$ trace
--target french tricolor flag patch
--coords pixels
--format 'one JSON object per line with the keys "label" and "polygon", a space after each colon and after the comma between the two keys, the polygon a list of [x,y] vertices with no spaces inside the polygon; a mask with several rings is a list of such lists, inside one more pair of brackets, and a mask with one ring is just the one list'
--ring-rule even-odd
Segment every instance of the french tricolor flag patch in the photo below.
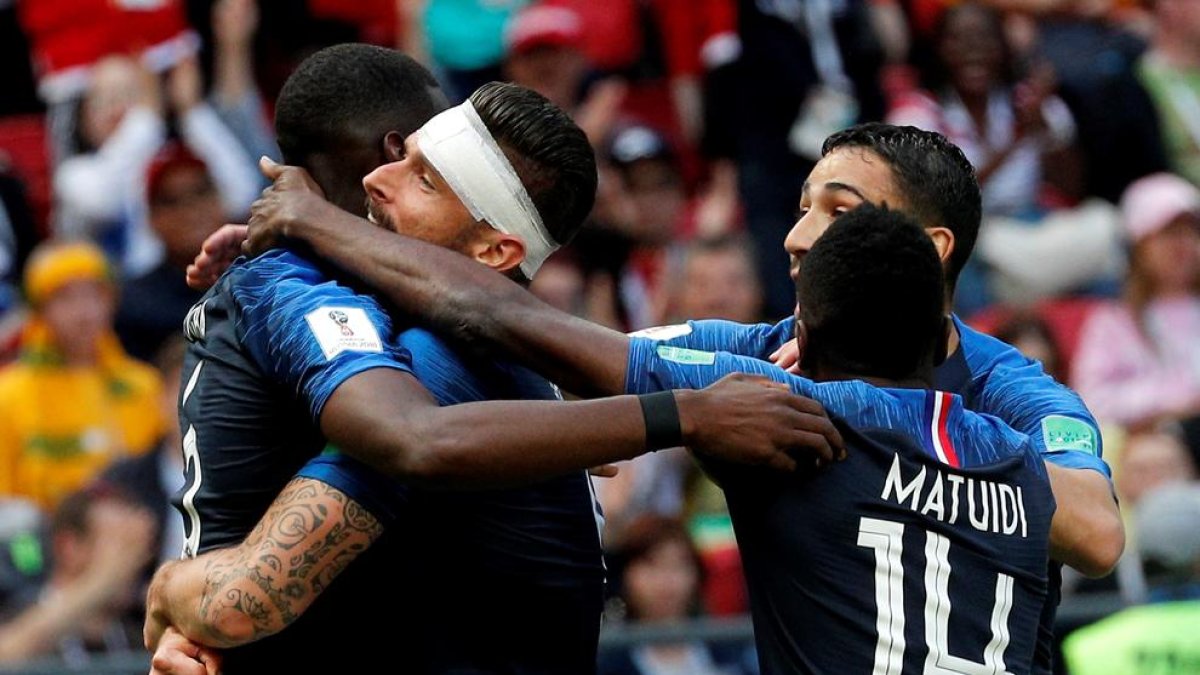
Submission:
{"label": "french tricolor flag patch", "polygon": [[923,439],[926,450],[948,466],[960,468],[960,460],[948,433],[947,422],[953,399],[951,394],[939,391],[929,391],[926,396],[925,413],[925,422],[923,432]]}

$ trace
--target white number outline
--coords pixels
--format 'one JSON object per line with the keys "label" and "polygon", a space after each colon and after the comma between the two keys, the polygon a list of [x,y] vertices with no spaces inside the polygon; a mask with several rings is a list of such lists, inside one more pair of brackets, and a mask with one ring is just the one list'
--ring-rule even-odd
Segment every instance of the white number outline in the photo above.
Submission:
{"label": "white number outline", "polygon": [[[184,471],[192,470],[194,478],[192,483],[185,492],[182,499],[182,506],[190,524],[181,557],[185,559],[195,557],[198,551],[201,533],[201,519],[194,502],[195,498],[201,487],[203,476],[198,449],[196,432],[194,425],[190,425],[183,439]],[[180,404],[181,408],[186,404],[198,381],[204,361],[200,360],[197,364],[185,388]]]}
{"label": "white number outline", "polygon": [[[951,541],[942,535],[926,531],[924,587],[925,591],[925,637],[928,650],[923,669],[924,675],[1013,675],[1006,669],[1004,655],[1011,638],[1008,621],[1013,602],[1014,579],[1008,575],[998,572],[990,624],[992,637],[984,651],[984,663],[979,663],[949,653],[948,641],[951,604],[948,594],[948,584],[951,568],[948,557]],[[892,521],[863,517],[860,521],[858,546],[873,549],[875,556],[875,593],[877,609],[876,625],[878,637],[875,651],[873,675],[901,675],[905,646],[904,629],[905,625],[903,585],[904,571],[902,563],[904,524]]]}

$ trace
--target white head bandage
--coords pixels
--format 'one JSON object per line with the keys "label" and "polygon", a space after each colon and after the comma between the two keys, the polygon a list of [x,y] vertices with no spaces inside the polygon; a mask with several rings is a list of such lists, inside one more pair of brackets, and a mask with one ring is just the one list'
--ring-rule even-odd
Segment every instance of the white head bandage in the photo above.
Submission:
{"label": "white head bandage", "polygon": [[435,116],[417,131],[416,142],[426,159],[443,178],[475,218],[504,233],[518,237],[524,242],[525,258],[519,267],[530,280],[557,245],[545,228],[538,212],[512,166],[468,100]]}

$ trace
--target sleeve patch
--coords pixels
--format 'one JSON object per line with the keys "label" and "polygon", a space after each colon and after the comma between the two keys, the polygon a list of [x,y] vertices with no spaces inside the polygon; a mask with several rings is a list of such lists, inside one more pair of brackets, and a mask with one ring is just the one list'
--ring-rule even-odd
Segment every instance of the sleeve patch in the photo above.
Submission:
{"label": "sleeve patch", "polygon": [[677,363],[689,365],[701,365],[710,366],[714,364],[716,359],[715,353],[663,345],[659,345],[656,349],[658,356],[665,360]]}
{"label": "sleeve patch", "polygon": [[1095,455],[1099,444],[1099,434],[1095,427],[1089,423],[1072,417],[1057,415],[1050,415],[1042,419],[1041,426],[1044,444],[1048,451],[1080,451]]}
{"label": "sleeve patch", "polygon": [[681,324],[653,327],[629,333],[629,337],[639,337],[659,341],[667,340],[691,334],[693,330],[690,324],[685,323]]}
{"label": "sleeve patch", "polygon": [[320,346],[327,360],[331,360],[342,352],[357,352],[378,353],[383,351],[383,345],[376,327],[362,308],[350,307],[323,306],[305,315],[306,320],[313,335]]}

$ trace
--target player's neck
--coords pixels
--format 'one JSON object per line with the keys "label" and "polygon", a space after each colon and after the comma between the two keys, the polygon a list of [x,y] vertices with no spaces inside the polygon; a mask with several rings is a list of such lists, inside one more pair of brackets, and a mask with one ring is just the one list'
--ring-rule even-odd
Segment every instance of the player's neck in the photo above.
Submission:
{"label": "player's neck", "polygon": [[899,378],[889,378],[853,373],[836,367],[818,364],[813,370],[812,375],[813,380],[820,382],[825,381],[835,381],[858,380],[882,388],[919,389],[928,389],[932,387],[933,377],[933,367],[923,367],[917,372],[907,377]]}

